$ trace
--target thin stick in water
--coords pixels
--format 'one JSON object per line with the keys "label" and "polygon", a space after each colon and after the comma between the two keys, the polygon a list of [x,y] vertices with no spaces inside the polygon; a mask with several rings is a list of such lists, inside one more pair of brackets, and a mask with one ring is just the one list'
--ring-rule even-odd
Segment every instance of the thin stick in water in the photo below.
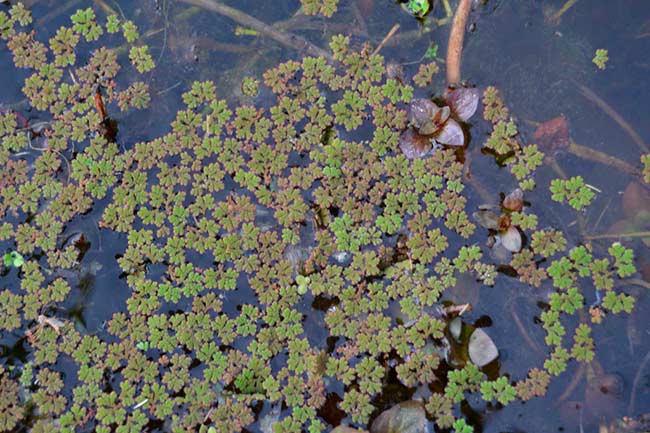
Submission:
{"label": "thin stick in water", "polygon": [[628,122],[605,101],[597,95],[589,88],[577,82],[576,85],[587,99],[591,101],[615,121],[632,139],[644,153],[648,153],[650,150],[641,137]]}
{"label": "thin stick in water", "polygon": [[462,53],[465,29],[471,6],[471,0],[460,0],[453,21],[449,37],[446,60],[447,68],[447,84],[452,85],[459,84],[461,80],[461,71]]}
{"label": "thin stick in water", "polygon": [[386,35],[378,45],[372,54],[374,55],[378,53],[392,36],[399,30],[400,26],[399,24],[395,24],[389,31]]}
{"label": "thin stick in water", "polygon": [[181,0],[182,2],[201,7],[227,17],[245,27],[251,28],[280,43],[288,47],[304,52],[311,56],[318,57],[322,57],[330,61],[334,61],[330,53],[313,44],[300,36],[286,32],[282,32],[271,26],[239,10],[215,0]]}

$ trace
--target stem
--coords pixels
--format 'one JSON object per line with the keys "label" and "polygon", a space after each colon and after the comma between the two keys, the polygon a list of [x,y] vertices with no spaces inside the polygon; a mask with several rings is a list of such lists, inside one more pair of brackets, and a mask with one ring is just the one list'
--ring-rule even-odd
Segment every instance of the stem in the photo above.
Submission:
{"label": "stem", "polygon": [[640,278],[628,278],[630,279],[621,280],[617,286],[632,285],[641,287],[650,290],[650,282],[644,280]]}
{"label": "stem", "polygon": [[77,5],[82,0],[72,0],[64,4],[51,11],[38,20],[37,25],[36,23],[36,28],[43,26],[49,22],[56,18],[65,12],[69,9]]}
{"label": "stem", "polygon": [[580,382],[582,378],[585,373],[585,364],[580,364],[580,365],[568,386],[558,399],[556,404],[563,401],[567,400],[571,395],[577,386]]}
{"label": "stem", "polygon": [[585,98],[591,101],[613,119],[632,139],[644,153],[650,152],[648,147],[640,136],[627,121],[606,102],[591,90],[587,87],[579,83],[575,83]]}
{"label": "stem", "polygon": [[561,8],[552,15],[549,17],[549,21],[553,24],[555,25],[559,24],[559,22],[563,14],[576,3],[577,3],[577,0],[567,0]]}
{"label": "stem", "polygon": [[453,21],[449,37],[446,61],[447,65],[447,81],[449,85],[459,84],[461,80],[461,68],[463,44],[465,29],[471,6],[471,0],[460,0]]}
{"label": "stem", "polygon": [[614,168],[633,176],[639,176],[640,174],[638,169],[630,164],[622,160],[599,151],[578,144],[574,142],[571,142],[567,150],[571,153],[581,158],[597,162]]}
{"label": "stem", "polygon": [[243,26],[251,28],[276,41],[290,48],[305,52],[309,55],[317,57],[323,57],[329,61],[333,61],[332,56],[326,51],[314,45],[310,42],[300,36],[290,33],[284,33],[269,25],[243,12],[214,0],[182,0],[180,1],[207,9],[229,18]]}
{"label": "stem", "polygon": [[650,237],[650,231],[635,231],[637,232],[620,233],[589,235],[585,236],[585,239],[589,240],[606,239],[632,238],[637,238]]}
{"label": "stem", "polygon": [[372,54],[375,55],[377,54],[394,34],[399,30],[400,26],[399,24],[395,24],[389,31],[386,35],[378,45]]}
{"label": "stem", "polygon": [[636,373],[633,381],[633,385],[630,394],[630,401],[628,407],[628,414],[633,414],[635,411],[635,406],[637,389],[642,376],[643,371],[650,360],[650,350],[642,360]]}
{"label": "stem", "polygon": [[515,304],[513,302],[511,305],[511,313],[513,317],[515,323],[520,333],[524,339],[531,349],[538,353],[542,353],[541,349],[537,344],[530,336],[527,332],[524,326],[516,312],[515,307],[514,309]]}

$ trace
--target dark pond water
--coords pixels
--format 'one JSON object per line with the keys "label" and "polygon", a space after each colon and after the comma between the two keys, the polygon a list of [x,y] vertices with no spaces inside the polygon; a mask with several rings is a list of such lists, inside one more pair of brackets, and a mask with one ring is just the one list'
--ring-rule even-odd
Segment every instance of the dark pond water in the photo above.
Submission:
{"label": "dark pond water", "polygon": [[[640,155],[648,152],[597,103],[601,99],[629,123],[644,143],[650,143],[648,104],[650,97],[650,5],[647,0],[579,0],[554,23],[546,17],[563,5],[564,1],[505,0],[480,2],[470,16],[470,32],[466,33],[462,74],[464,80],[481,89],[493,85],[500,89],[525,141],[532,136],[538,124],[564,114],[573,143],[613,156],[638,168]],[[223,16],[173,1],[119,2],[105,4],[137,23],[158,65],[147,78],[152,90],[152,108],[115,117],[119,124],[118,145],[126,149],[167,132],[190,82],[197,80],[214,80],[219,94],[234,105],[243,99],[238,87],[243,76],[259,77],[268,67],[301,55],[265,37],[235,36],[236,23]],[[613,399],[600,399],[590,390],[597,385],[574,361],[559,378],[554,378],[545,397],[501,407],[486,404],[478,399],[463,404],[463,411],[480,432],[528,432],[597,431],[599,421],[650,413],[650,369],[646,357],[650,350],[649,289],[632,285],[627,290],[637,298],[635,314],[611,317],[595,329],[596,361],[589,368],[621,380]],[[387,61],[402,64],[405,76],[412,76],[429,45],[438,44],[442,71],[428,90],[417,90],[416,97],[438,95],[444,90],[444,53],[450,26],[428,29],[404,11],[400,4],[387,0],[343,0],[333,19],[294,17],[300,2],[288,0],[243,0],[227,3],[268,23],[277,23],[322,47],[334,33],[350,34],[355,46],[367,41],[375,47],[395,23],[401,28],[381,51]],[[541,226],[565,230],[569,248],[591,239],[596,250],[605,251],[618,233],[649,230],[648,217],[635,225],[623,205],[624,190],[638,178],[566,150],[555,154],[556,162],[568,176],[580,175],[599,192],[580,221],[563,205],[551,201],[547,186],[557,174],[545,166],[536,177],[539,187],[525,197],[531,208],[539,217]],[[548,301],[545,294],[501,273],[494,287],[473,287],[472,281],[443,298],[459,303],[472,302],[473,310],[464,316],[467,323],[489,324],[487,329],[500,351],[498,371],[518,378],[532,365],[540,365],[546,357],[539,302]],[[92,246],[84,257],[81,271],[66,278],[73,283],[71,296],[58,308],[59,315],[76,318],[88,332],[102,334],[105,324],[115,312],[124,309],[130,290],[116,261],[126,248],[126,237],[96,228],[104,207],[100,201],[90,213],[74,219],[66,229],[68,233],[83,232]],[[471,176],[494,198],[515,188],[512,177],[495,168],[494,159],[480,156],[480,148],[490,132],[484,122],[476,122],[467,152],[472,155]],[[31,116],[20,91],[27,74],[13,68],[9,53],[3,48],[0,52],[0,104]],[[104,2],[77,1],[67,10],[62,2],[33,2],[31,6],[40,39],[53,34],[75,8],[96,7]],[[0,333],[0,364],[19,365],[31,356],[23,351],[20,332]],[[650,280],[650,252],[640,237],[619,238],[628,247],[635,249],[638,279]],[[591,61],[597,48],[609,50],[607,69],[600,71]],[[11,271],[0,279],[3,290],[17,283],[19,276]],[[468,209],[474,209],[484,201],[473,189],[469,194]],[[635,203],[636,212],[650,211],[650,203]],[[434,17],[444,17],[443,4],[435,4]],[[484,244],[485,237],[478,233],[469,241]],[[234,294],[230,302],[247,302]],[[313,339],[322,336],[318,329],[313,329]],[[315,313],[306,304],[303,314]],[[585,302],[596,301],[592,293]],[[536,352],[531,342],[543,348]],[[29,121],[40,120],[36,113]]]}

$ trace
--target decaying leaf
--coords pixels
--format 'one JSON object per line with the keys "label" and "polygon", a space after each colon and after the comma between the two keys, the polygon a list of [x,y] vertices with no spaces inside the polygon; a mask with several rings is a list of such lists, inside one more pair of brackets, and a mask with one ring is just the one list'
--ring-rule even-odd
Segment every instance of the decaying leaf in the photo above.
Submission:
{"label": "decaying leaf", "polygon": [[441,108],[429,99],[419,98],[411,102],[409,114],[409,120],[412,126],[422,135],[431,135],[438,129],[439,125],[445,122],[449,116],[450,112],[449,108],[447,107],[446,113],[441,112]]}
{"label": "decaying leaf", "polygon": [[464,133],[460,125],[456,121],[452,119],[448,119],[440,131],[435,137],[436,141],[442,144],[452,146],[463,146],[465,141]]}
{"label": "decaying leaf", "polygon": [[460,342],[460,338],[462,327],[462,319],[459,317],[455,317],[449,324],[449,331],[452,336],[456,341],[456,342]]}
{"label": "decaying leaf", "polygon": [[479,225],[485,228],[492,230],[497,230],[499,227],[499,223],[500,217],[494,212],[490,210],[480,210],[473,213],[473,217]]}
{"label": "decaying leaf", "polygon": [[448,88],[445,93],[445,99],[457,117],[464,122],[467,122],[475,113],[477,109],[480,97],[480,92],[475,88]]}
{"label": "decaying leaf", "polygon": [[53,328],[54,330],[57,334],[60,332],[60,328],[64,326],[66,324],[60,320],[56,318],[46,316],[41,314],[42,315],[39,315],[37,320],[38,320],[39,325],[47,325]]}
{"label": "decaying leaf", "polygon": [[520,252],[522,245],[522,239],[518,229],[514,226],[510,226],[504,233],[500,234],[501,243],[508,251],[513,252]]}
{"label": "decaying leaf", "polygon": [[496,346],[487,333],[480,328],[477,328],[471,335],[468,348],[469,356],[472,362],[478,366],[483,367],[497,358],[499,354]]}
{"label": "decaying leaf", "polygon": [[622,200],[622,207],[626,217],[632,217],[637,216],[637,214],[644,211],[650,213],[650,191],[639,183],[634,181],[628,184],[623,193]]}
{"label": "decaying leaf", "polygon": [[522,211],[524,203],[523,196],[523,189],[517,188],[506,196],[503,201],[503,207],[511,211]]}
{"label": "decaying leaf", "polygon": [[428,424],[424,407],[422,402],[413,400],[409,400],[400,403],[381,413],[372,424],[370,430],[371,433],[428,433]]}
{"label": "decaying leaf", "polygon": [[400,134],[399,141],[399,146],[407,159],[415,159],[425,157],[433,148],[433,146],[431,138],[419,133],[413,128],[408,128]]}
{"label": "decaying leaf", "polygon": [[543,123],[538,126],[533,135],[534,142],[539,145],[540,149],[547,153],[555,151],[561,148],[567,147],[571,142],[569,135],[568,123],[564,114]]}

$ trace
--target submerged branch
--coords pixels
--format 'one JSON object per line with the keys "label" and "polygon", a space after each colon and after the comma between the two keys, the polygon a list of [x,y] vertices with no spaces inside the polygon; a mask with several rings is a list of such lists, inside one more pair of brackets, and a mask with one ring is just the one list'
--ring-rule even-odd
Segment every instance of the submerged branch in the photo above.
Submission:
{"label": "submerged branch", "polygon": [[323,57],[329,61],[333,61],[332,56],[326,51],[308,41],[300,36],[286,32],[282,32],[271,26],[241,11],[226,5],[216,0],[181,0],[182,2],[201,7],[227,17],[246,27],[251,28],[272,39],[288,47],[304,52],[310,56]]}
{"label": "submerged branch", "polygon": [[650,237],[650,231],[634,231],[636,232],[618,233],[610,233],[590,235],[585,236],[585,239],[589,240],[606,239],[610,239],[633,238],[641,238]]}
{"label": "submerged branch", "polygon": [[648,147],[640,136],[628,122],[605,101],[597,95],[589,88],[577,82],[576,85],[584,96],[595,104],[616,122],[632,139],[644,153],[648,153],[650,151]]}
{"label": "submerged branch", "polygon": [[549,17],[548,16],[548,21],[553,25],[559,25],[561,17],[565,13],[576,3],[577,3],[577,0],[567,0],[563,6]]}
{"label": "submerged branch", "polygon": [[399,24],[395,24],[389,31],[386,35],[378,45],[372,54],[374,55],[378,53],[390,39],[399,30],[400,26]]}
{"label": "submerged branch", "polygon": [[640,381],[643,376],[642,374],[645,369],[646,365],[650,362],[650,352],[649,350],[641,362],[638,368],[634,378],[632,388],[630,394],[630,400],[628,406],[628,413],[631,414],[635,413],[636,396]]}
{"label": "submerged branch", "polygon": [[461,82],[461,69],[462,53],[465,29],[471,6],[471,0],[460,0],[453,21],[449,37],[446,60],[447,68],[447,82],[450,86]]}
{"label": "submerged branch", "polygon": [[596,150],[586,146],[580,145],[574,142],[571,142],[567,150],[571,153],[579,157],[606,165],[614,168],[620,171],[633,176],[639,176],[640,174],[638,169],[625,161],[615,157]]}

